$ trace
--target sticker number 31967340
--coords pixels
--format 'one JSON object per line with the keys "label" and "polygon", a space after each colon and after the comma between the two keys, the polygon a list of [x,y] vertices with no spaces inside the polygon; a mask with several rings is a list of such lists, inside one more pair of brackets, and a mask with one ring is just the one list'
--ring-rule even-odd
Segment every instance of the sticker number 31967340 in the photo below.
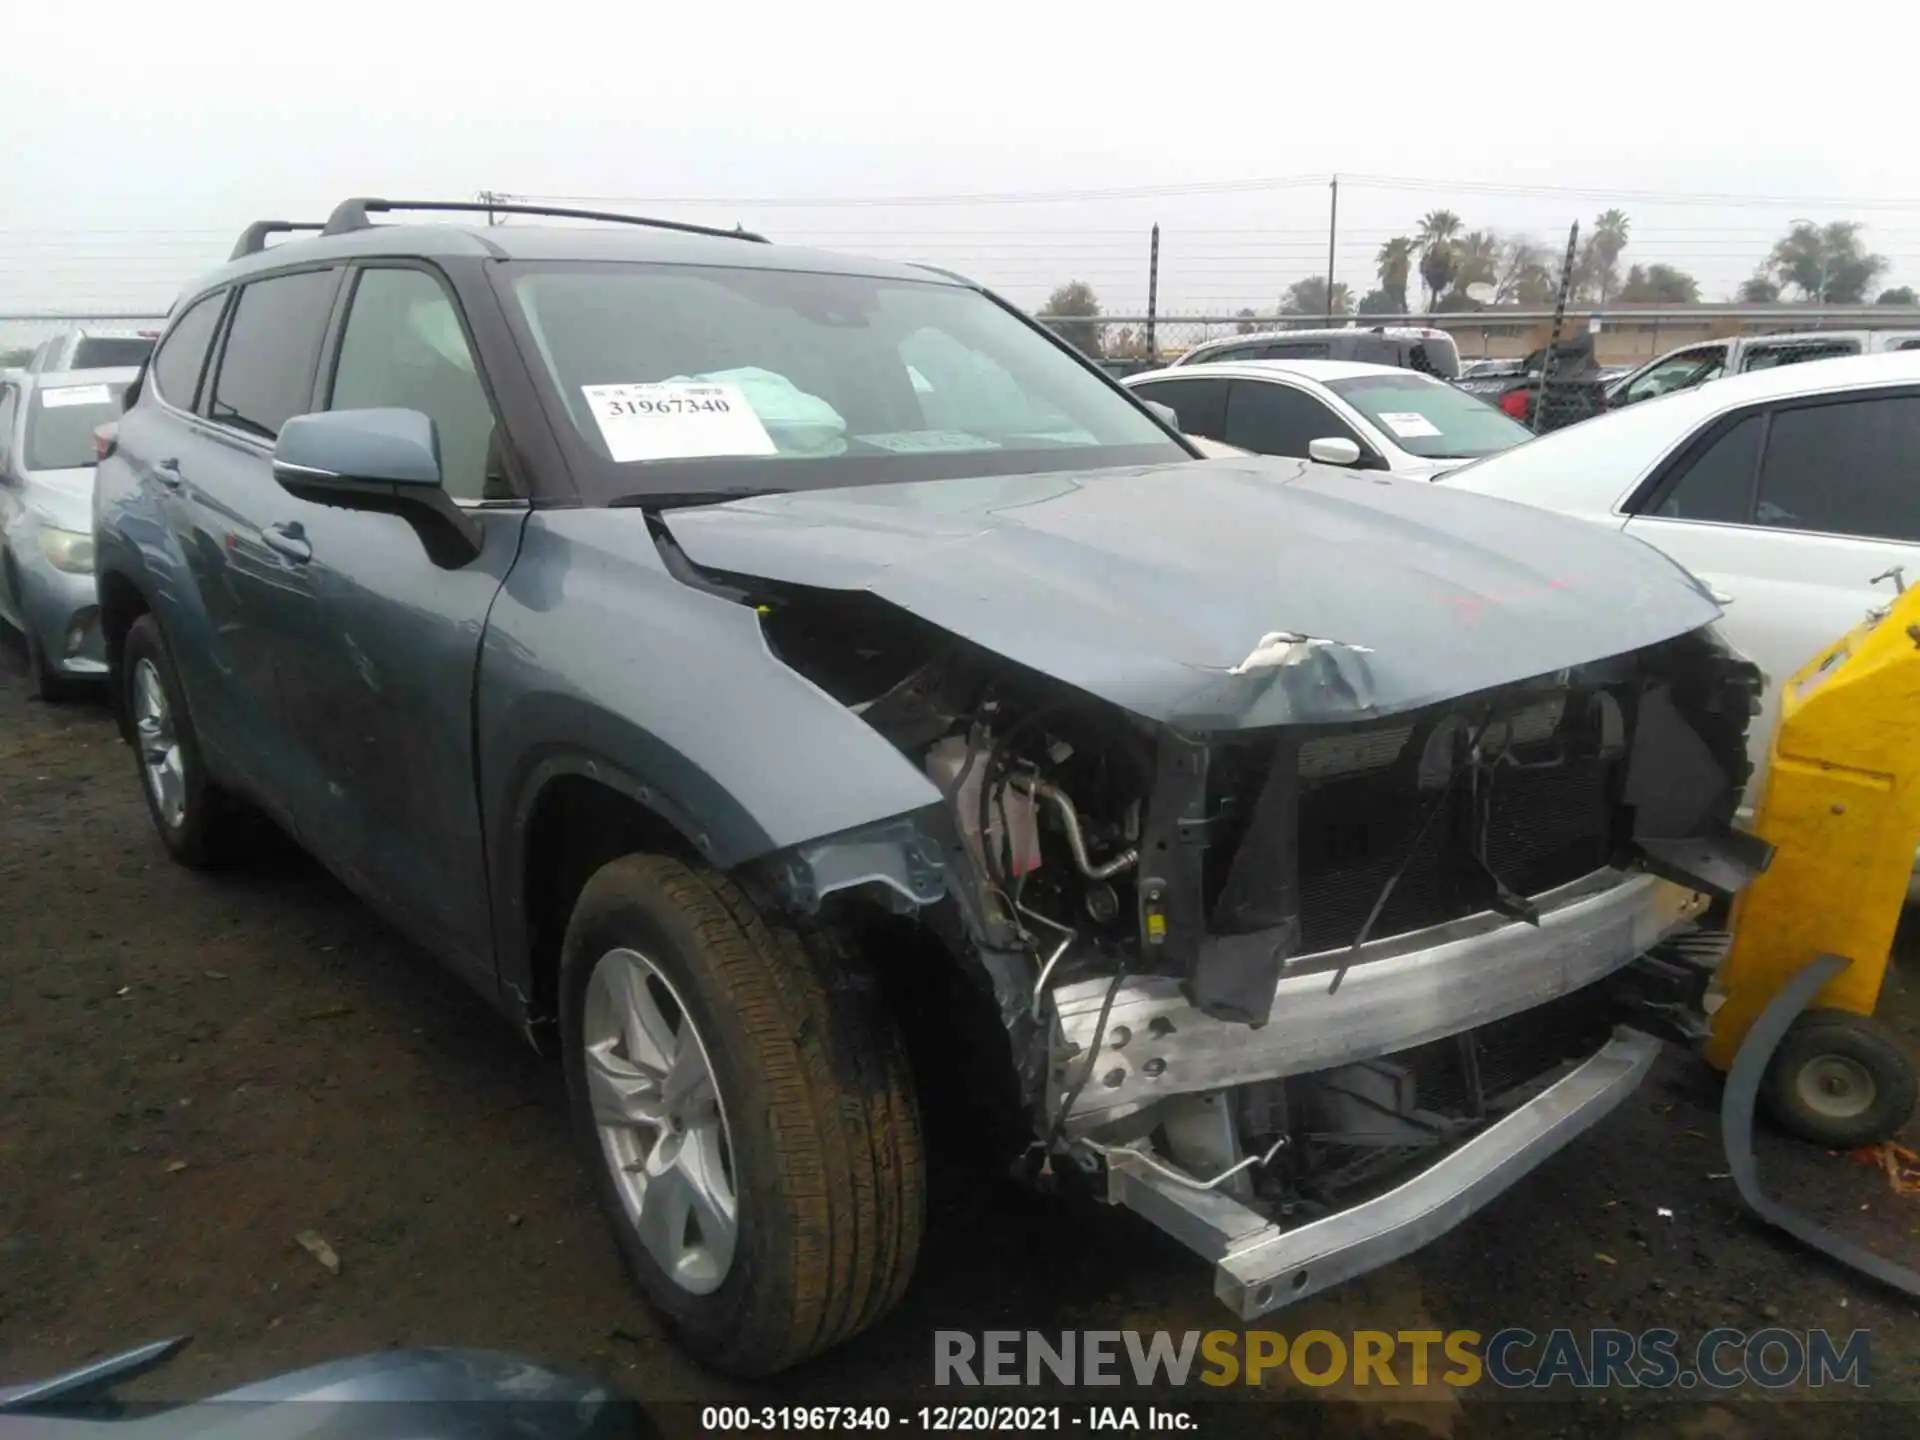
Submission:
{"label": "sticker number 31967340", "polygon": [[736,385],[712,382],[670,381],[646,384],[607,384],[582,386],[582,392],[612,459],[619,462],[727,456],[763,456],[778,453],[769,433]]}

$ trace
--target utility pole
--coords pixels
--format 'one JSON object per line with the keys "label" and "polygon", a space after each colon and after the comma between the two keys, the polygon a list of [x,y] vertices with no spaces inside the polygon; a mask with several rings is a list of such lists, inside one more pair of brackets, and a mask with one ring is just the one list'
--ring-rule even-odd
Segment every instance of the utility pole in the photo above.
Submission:
{"label": "utility pole", "polygon": [[1157,222],[1152,226],[1150,242],[1149,283],[1145,336],[1145,345],[1149,361],[1157,359],[1156,338],[1157,286],[1160,240],[1160,228]]}
{"label": "utility pole", "polygon": [[1551,377],[1573,283],[1580,223],[1575,220],[1570,229],[1560,285],[1549,338],[1535,383],[1530,427],[1536,435],[1540,433],[1548,400]]}
{"label": "utility pole", "polygon": [[[482,203],[490,206],[496,203],[504,203],[505,198],[503,194],[489,190],[482,190],[477,193],[477,197]],[[486,222],[489,227],[497,226],[502,219],[494,210],[488,208],[486,218]]]}
{"label": "utility pole", "polygon": [[1326,314],[1330,326],[1334,315],[1334,292],[1335,250],[1337,230],[1338,179],[1336,174],[1330,178],[1330,204],[1327,269],[1326,278]]}

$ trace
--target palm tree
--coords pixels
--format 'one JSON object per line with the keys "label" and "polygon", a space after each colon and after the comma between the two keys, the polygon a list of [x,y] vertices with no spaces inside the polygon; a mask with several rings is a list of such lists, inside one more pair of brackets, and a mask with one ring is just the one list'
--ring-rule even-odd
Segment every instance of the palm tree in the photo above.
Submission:
{"label": "palm tree", "polygon": [[1416,241],[1423,251],[1437,243],[1449,242],[1460,233],[1462,222],[1456,213],[1444,209],[1436,209],[1421,218],[1416,234]]}
{"label": "palm tree", "polygon": [[1382,290],[1397,308],[1396,313],[1408,313],[1407,289],[1411,276],[1416,249],[1416,240],[1406,236],[1397,236],[1384,243],[1376,254],[1377,272]]}
{"label": "palm tree", "polygon": [[1451,210],[1435,209],[1422,218],[1415,237],[1420,250],[1420,274],[1427,291],[1429,311],[1439,295],[1452,282],[1455,272],[1455,244],[1462,227],[1461,219]]}
{"label": "palm tree", "polygon": [[1618,208],[1612,208],[1596,217],[1592,234],[1589,239],[1589,264],[1591,284],[1599,301],[1605,303],[1619,287],[1619,258],[1629,242],[1630,218]]}
{"label": "palm tree", "polygon": [[1498,237],[1492,231],[1473,231],[1462,237],[1456,248],[1456,274],[1454,280],[1455,287],[1464,291],[1466,286],[1478,283],[1492,284],[1496,282],[1501,249]]}

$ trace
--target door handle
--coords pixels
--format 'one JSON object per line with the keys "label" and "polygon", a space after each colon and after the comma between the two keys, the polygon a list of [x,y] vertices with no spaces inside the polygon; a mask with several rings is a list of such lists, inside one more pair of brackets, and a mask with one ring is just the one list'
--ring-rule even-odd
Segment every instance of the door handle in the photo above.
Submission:
{"label": "door handle", "polygon": [[266,526],[261,533],[264,543],[275,552],[296,563],[305,563],[311,559],[312,547],[305,537],[303,528],[297,521]]}
{"label": "door handle", "polygon": [[157,480],[169,489],[176,490],[181,488],[183,480],[177,459],[167,458],[155,462],[152,472]]}

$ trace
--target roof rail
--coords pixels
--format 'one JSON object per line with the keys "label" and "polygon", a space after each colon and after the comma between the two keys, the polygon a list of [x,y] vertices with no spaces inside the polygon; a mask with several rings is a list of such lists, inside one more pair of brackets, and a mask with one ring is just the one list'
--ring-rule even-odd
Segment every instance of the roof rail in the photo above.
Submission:
{"label": "roof rail", "polygon": [[507,214],[606,221],[766,244],[770,242],[762,235],[737,228],[731,230],[690,223],[618,213],[497,201],[397,201],[360,197],[343,200],[332,213],[321,233],[330,236],[371,228],[371,214],[399,211],[420,211]]}
{"label": "roof rail", "polygon": [[316,223],[273,221],[258,221],[248,226],[236,243],[229,257],[231,262],[264,251],[269,236],[300,231],[322,232],[323,226]]}

